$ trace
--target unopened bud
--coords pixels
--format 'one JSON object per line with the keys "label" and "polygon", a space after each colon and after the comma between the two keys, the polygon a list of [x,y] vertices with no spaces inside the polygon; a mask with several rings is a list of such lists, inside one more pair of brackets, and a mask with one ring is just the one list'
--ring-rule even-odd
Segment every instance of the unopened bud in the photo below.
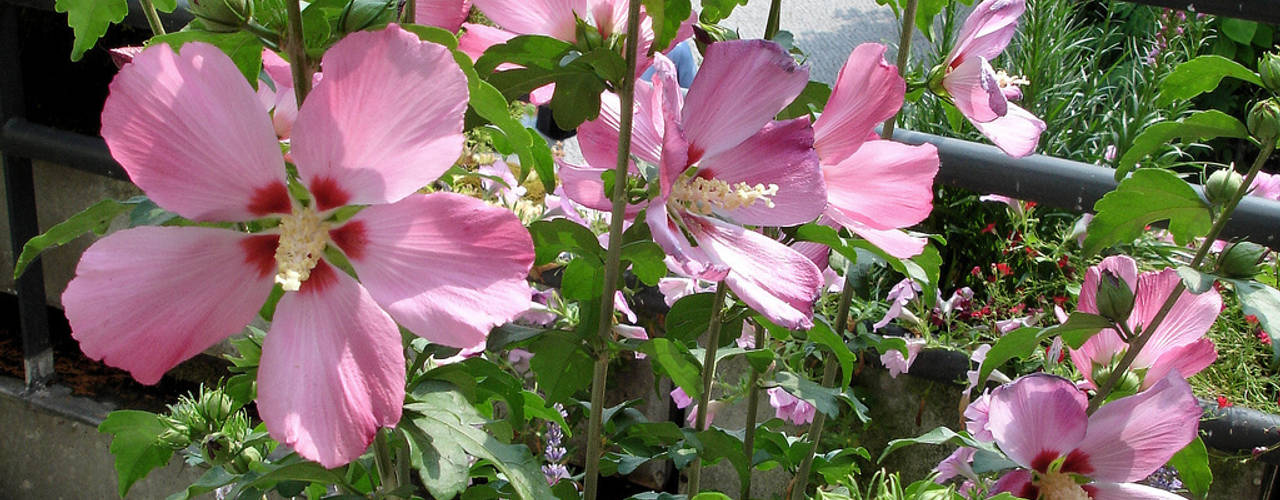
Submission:
{"label": "unopened bud", "polygon": [[1220,255],[1218,266],[1220,273],[1231,278],[1250,278],[1261,272],[1260,264],[1266,255],[1267,248],[1251,242],[1243,241],[1231,245]]}
{"label": "unopened bud", "polygon": [[1204,184],[1205,195],[1209,202],[1214,205],[1220,205],[1233,198],[1243,183],[1243,177],[1231,169],[1223,169],[1214,172],[1209,177]]}
{"label": "unopened bud", "polygon": [[1273,98],[1261,101],[1254,105],[1247,118],[1247,125],[1252,136],[1262,142],[1275,141],[1280,135],[1280,104]]}
{"label": "unopened bud", "polygon": [[395,20],[396,9],[394,7],[395,3],[390,4],[379,2],[349,2],[339,18],[339,27],[346,33],[357,32],[378,24],[384,24]]}
{"label": "unopened bud", "polygon": [[1272,53],[1268,53],[1259,61],[1258,72],[1265,87],[1274,93],[1280,94],[1280,54]]}
{"label": "unopened bud", "polygon": [[247,25],[253,14],[253,0],[189,0],[189,10],[201,23],[207,31],[216,32],[235,32]]}
{"label": "unopened bud", "polygon": [[1134,292],[1124,280],[1109,270],[1102,270],[1096,297],[1096,303],[1099,315],[1118,323],[1126,322],[1134,306]]}
{"label": "unopened bud", "polygon": [[575,27],[575,32],[578,49],[584,53],[589,52],[597,48],[604,46],[604,40],[598,29],[575,15],[576,26]]}

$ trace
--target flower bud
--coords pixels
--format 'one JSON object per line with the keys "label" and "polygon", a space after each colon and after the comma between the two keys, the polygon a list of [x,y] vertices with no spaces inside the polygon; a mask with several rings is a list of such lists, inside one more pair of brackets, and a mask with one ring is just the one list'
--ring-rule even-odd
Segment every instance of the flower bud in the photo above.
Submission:
{"label": "flower bud", "polygon": [[396,9],[393,4],[387,4],[380,2],[349,2],[340,17],[338,25],[344,33],[351,33],[360,31],[377,24],[384,24],[395,20]]}
{"label": "flower bud", "polygon": [[1223,169],[1213,172],[1206,181],[1204,187],[1204,192],[1206,197],[1211,204],[1216,206],[1225,203],[1233,197],[1239,189],[1243,183],[1243,177],[1231,169]]}
{"label": "flower bud", "polygon": [[1247,125],[1252,136],[1262,142],[1275,141],[1280,135],[1280,104],[1273,98],[1261,101],[1254,105],[1247,118]]}
{"label": "flower bud", "polygon": [[575,32],[578,49],[584,53],[590,52],[596,48],[604,46],[604,39],[598,29],[575,15],[576,26],[575,27]]}
{"label": "flower bud", "polygon": [[1126,322],[1134,306],[1134,293],[1129,284],[1109,270],[1103,270],[1096,296],[1096,302],[1099,315],[1118,323]]}
{"label": "flower bud", "polygon": [[206,30],[213,32],[236,32],[246,25],[252,16],[253,12],[253,0],[189,0],[189,11],[200,20]]}
{"label": "flower bud", "polygon": [[1261,270],[1259,265],[1267,253],[1267,248],[1251,242],[1243,241],[1231,245],[1220,255],[1218,265],[1220,273],[1231,278],[1250,278],[1258,274]]}
{"label": "flower bud", "polygon": [[1264,86],[1274,93],[1280,94],[1280,54],[1272,53],[1267,53],[1259,62],[1258,71]]}

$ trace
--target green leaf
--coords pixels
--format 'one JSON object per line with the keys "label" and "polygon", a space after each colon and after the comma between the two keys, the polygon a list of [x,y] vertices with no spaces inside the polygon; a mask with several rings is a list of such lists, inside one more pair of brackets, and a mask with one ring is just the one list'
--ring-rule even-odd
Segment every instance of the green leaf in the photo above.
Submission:
{"label": "green leaf", "polygon": [[548,330],[541,328],[525,326],[512,323],[509,323],[493,328],[487,338],[486,350],[493,352],[498,351],[511,344],[523,341],[540,335]]}
{"label": "green leaf", "polygon": [[1246,81],[1259,86],[1264,86],[1258,75],[1239,63],[1225,57],[1214,55],[1205,55],[1194,58],[1179,65],[1159,83],[1160,92],[1157,99],[1157,105],[1166,106],[1178,100],[1185,100],[1216,89],[1223,78],[1230,77]]}
{"label": "green leaf", "polygon": [[980,367],[976,387],[982,388],[991,372],[1007,361],[1015,358],[1024,359],[1034,353],[1042,338],[1041,336],[1042,328],[1024,327],[1013,331],[1000,338],[992,347]]}
{"label": "green leaf", "polygon": [[240,476],[232,474],[221,467],[213,467],[207,471],[195,482],[182,491],[169,495],[166,500],[188,500],[213,491],[226,485],[234,483]]}
{"label": "green leaf", "polygon": [[1188,266],[1180,266],[1175,269],[1181,278],[1188,291],[1194,294],[1201,294],[1211,289],[1217,278],[1215,275],[1201,272]]}
{"label": "green leaf", "polygon": [[343,481],[342,476],[336,471],[327,469],[317,463],[306,460],[297,455],[293,454],[283,460],[271,464],[272,469],[258,478],[249,483],[246,487],[257,488],[268,488],[276,483],[284,481],[299,481],[322,484],[337,484]]}
{"label": "green leaf", "polygon": [[170,13],[176,10],[177,4],[177,0],[153,0],[153,5],[158,11],[166,13]]}
{"label": "green leaf", "polygon": [[690,295],[681,298],[674,303],[665,317],[666,337],[684,343],[694,342],[699,336],[708,331],[714,303],[714,294],[709,292]]}
{"label": "green leaf", "polygon": [[1280,359],[1280,292],[1268,285],[1247,279],[1228,279],[1234,286],[1237,297],[1241,304],[1244,314],[1254,316],[1258,319],[1260,327],[1270,336],[1273,353],[1273,363]]}
{"label": "green leaf", "polygon": [[743,5],[747,5],[748,0],[702,0],[701,5],[700,22],[708,24],[715,24],[727,18],[737,6]]}
{"label": "green leaf", "polygon": [[[741,480],[750,472],[751,464],[749,459],[744,452],[743,439],[720,428],[711,428],[703,431],[697,432],[695,436],[699,453],[704,465],[713,465],[723,459],[728,459]],[[699,494],[694,498],[729,498],[717,493],[704,492]]]}
{"label": "green leaf", "polygon": [[57,224],[44,233],[26,241],[14,267],[14,280],[18,279],[25,271],[28,266],[46,250],[68,243],[86,233],[92,232],[98,235],[104,234],[112,221],[121,214],[132,209],[134,204],[107,199],[99,202],[62,222]]}
{"label": "green leaf", "polygon": [[916,26],[928,40],[933,41],[933,34],[932,30],[934,18],[945,8],[948,2],[947,0],[920,0],[917,5],[916,17],[914,21]]}
{"label": "green leaf", "polygon": [[540,265],[554,260],[563,252],[568,252],[587,257],[594,257],[601,261],[604,253],[594,233],[587,228],[564,218],[547,221],[538,221],[530,224],[528,229],[533,240],[535,251],[535,265]]}
{"label": "green leaf", "polygon": [[780,112],[776,119],[783,120],[795,118],[802,116],[813,116],[821,112],[829,98],[832,90],[827,84],[816,81],[810,81],[798,97]]}
{"label": "green leaf", "polygon": [[[598,117],[600,102],[600,93],[604,90],[606,77],[621,77],[625,69],[618,70],[620,57],[610,49],[602,47],[582,55],[569,43],[541,35],[521,35],[487,49],[482,57],[476,61],[475,70],[508,99],[513,99],[548,84],[556,85],[550,104],[556,124],[563,129],[573,129],[583,122]],[[501,63],[513,63],[523,67],[494,72]]]}
{"label": "green leaf", "polygon": [[123,410],[111,412],[98,428],[99,432],[111,434],[112,438],[109,451],[115,458],[114,465],[117,472],[119,496],[123,498],[134,483],[143,478],[153,469],[165,466],[171,458],[173,450],[162,442],[159,437],[166,429],[158,415],[143,411]]}
{"label": "green leaf", "polygon": [[728,496],[723,493],[712,491],[707,492],[701,492],[695,495],[691,500],[731,500],[729,496]]}
{"label": "green leaf", "polygon": [[229,33],[219,33],[191,30],[170,33],[154,37],[147,42],[147,47],[159,43],[167,43],[177,50],[186,43],[193,42],[202,42],[212,44],[228,55],[250,84],[256,88],[262,66],[261,56],[263,48],[261,41],[256,36],[244,31]]}
{"label": "green leaf", "polygon": [[538,386],[546,395],[546,400],[553,403],[565,401],[575,393],[590,386],[591,378],[583,374],[591,373],[593,360],[582,348],[578,338],[570,334],[559,332],[548,332],[532,344],[529,349],[534,355],[530,362],[531,370],[536,374]]}
{"label": "green leaf", "polygon": [[559,411],[552,407],[547,405],[545,400],[541,396],[534,392],[522,389],[521,394],[524,401],[523,407],[525,412],[528,416],[541,419],[550,422],[555,423],[559,426],[566,436],[572,436],[572,429],[567,423],[564,417]]}
{"label": "green leaf", "polygon": [[659,370],[664,373],[690,397],[695,399],[701,396],[702,390],[701,371],[699,367],[699,362],[682,343],[673,341],[667,338],[655,338],[644,342],[638,349],[653,360]]}
{"label": "green leaf", "polygon": [[818,410],[831,417],[838,416],[839,408],[837,401],[838,391],[832,388],[828,388],[787,371],[779,371],[776,375],[776,384],[795,396],[805,400],[814,405]]}
{"label": "green leaf", "polygon": [[664,261],[665,253],[660,246],[651,241],[638,241],[623,245],[621,252],[621,259],[631,263],[631,270],[642,283],[649,286],[656,286],[661,278],[665,277],[667,273],[667,268]]}
{"label": "green leaf", "polygon": [[429,381],[414,392],[410,403],[404,407],[411,413],[406,416],[410,424],[431,438],[432,445],[438,449],[451,447],[459,448],[468,454],[490,462],[502,473],[520,498],[531,500],[538,500],[554,497],[539,467],[538,462],[524,445],[504,444],[478,427],[486,421],[458,391],[446,383]]}
{"label": "green leaf", "polygon": [[1062,324],[1048,328],[1039,334],[1039,338],[1046,338],[1052,335],[1060,335],[1066,344],[1075,349],[1079,349],[1084,342],[1101,330],[1112,326],[1110,321],[1101,316],[1080,311],[1076,311],[1071,313],[1066,322]]}
{"label": "green leaf", "polygon": [[470,477],[470,469],[469,458],[464,449],[455,440],[441,439],[438,447],[432,436],[413,425],[407,425],[403,427],[407,433],[412,467],[417,470],[421,481],[433,498],[442,499],[453,498],[466,490]]}
{"label": "green leaf", "polygon": [[1138,161],[1177,140],[1186,141],[1208,140],[1220,137],[1249,138],[1248,129],[1237,119],[1218,110],[1196,111],[1179,121],[1166,121],[1153,124],[1142,131],[1133,141],[1131,146],[1116,163],[1115,179],[1121,180],[1134,168]]}
{"label": "green leaf", "polygon": [[650,49],[651,52],[662,52],[666,50],[676,35],[682,23],[690,17],[692,10],[690,0],[643,0],[646,11],[650,17],[655,28],[654,41]]}
{"label": "green leaf", "polygon": [[1197,437],[1171,458],[1168,464],[1175,468],[1185,487],[1198,498],[1206,498],[1213,479],[1212,472],[1209,465],[1207,450],[1200,437]]}
{"label": "green leaf", "polygon": [[853,367],[856,357],[844,341],[844,339],[831,328],[824,319],[815,316],[814,327],[807,332],[809,339],[828,348],[834,355],[840,364],[841,374],[841,387],[846,387],[850,384],[853,373]]}
{"label": "green leaf", "polygon": [[945,427],[938,427],[922,435],[914,438],[906,438],[891,440],[877,461],[882,462],[891,453],[906,446],[918,444],[929,444],[936,445],[946,443],[961,446],[969,446],[985,451],[996,452],[993,444],[975,440],[965,431],[957,432]]}
{"label": "green leaf", "polygon": [[73,29],[75,38],[70,58],[74,61],[79,61],[85,52],[96,44],[97,40],[103,36],[110,25],[122,22],[128,12],[128,5],[127,0],[56,0],[54,7],[56,12],[68,14],[68,25]]}
{"label": "green leaf", "polygon": [[571,301],[588,301],[601,296],[603,292],[604,271],[602,263],[594,258],[583,258],[579,257],[570,261],[564,270],[561,286],[561,292],[563,297]]}
{"label": "green leaf", "polygon": [[1083,251],[1086,256],[1094,255],[1103,249],[1116,243],[1129,242],[1140,236],[1148,224],[1163,220],[1169,220],[1169,230],[1179,245],[1185,245],[1193,239],[1205,235],[1211,227],[1212,219],[1210,209],[1197,192],[1186,182],[1172,172],[1161,169],[1142,169],[1123,180],[1115,190],[1106,194],[1094,206],[1096,214],[1088,226]]}
{"label": "green leaf", "polygon": [[1253,39],[1258,28],[1258,24],[1256,22],[1230,17],[1220,17],[1220,31],[1230,39],[1242,45],[1248,46],[1252,44]]}

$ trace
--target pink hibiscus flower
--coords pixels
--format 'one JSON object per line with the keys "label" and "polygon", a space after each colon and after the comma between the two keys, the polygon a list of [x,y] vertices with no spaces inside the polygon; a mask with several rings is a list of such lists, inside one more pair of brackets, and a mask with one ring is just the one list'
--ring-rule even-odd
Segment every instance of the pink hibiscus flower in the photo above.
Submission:
{"label": "pink hibiscus flower", "polygon": [[776,417],[798,426],[810,423],[815,415],[816,408],[810,403],[793,395],[780,387],[773,387],[766,391],[769,396],[769,403],[775,409]]}
{"label": "pink hibiscus flower", "polygon": [[906,340],[908,355],[904,357],[901,351],[894,349],[889,350],[880,356],[880,361],[887,369],[892,378],[894,378],[909,371],[919,353],[926,347],[926,341],[923,339],[912,338]]}
{"label": "pink hibiscus flower", "polygon": [[[145,50],[115,77],[102,116],[102,137],[134,182],[158,204],[196,222],[278,219],[278,226],[255,234],[212,227],[138,227],[103,237],[85,252],[62,298],[74,335],[87,356],[129,371],[140,383],[155,384],[168,369],[245,328],[278,282],[287,291],[279,301],[262,350],[257,407],[273,438],[329,468],[345,464],[364,452],[378,427],[395,425],[401,416],[405,369],[398,323],[436,343],[466,348],[483,341],[490,329],[529,308],[531,291],[524,278],[534,259],[531,239],[514,215],[472,198],[451,194],[414,194],[452,165],[461,152],[463,117],[467,104],[466,79],[449,52],[393,25],[382,31],[354,33],[331,48],[322,59],[327,76],[299,110],[291,144],[299,181],[311,193],[309,204],[290,199],[283,156],[270,120],[248,83],[227,56],[211,45],[190,42],[178,52],[163,44]],[[343,253],[359,276],[359,282],[326,260],[325,250]],[[332,220],[335,210],[349,204],[369,206],[345,221]],[[414,88],[433,88],[430,94],[404,92]]]}
{"label": "pink hibiscus flower", "polygon": [[1031,374],[998,389],[991,396],[987,424],[997,446],[1021,468],[1008,472],[997,481],[992,493],[1008,492],[1020,498],[1118,500],[1151,499],[1182,499],[1180,495],[1132,482],[1143,479],[1158,469],[1195,437],[1202,412],[1186,381],[1174,373],[1162,379],[1145,392],[1119,399],[1103,406],[1091,416],[1086,414],[1087,402],[1084,394],[1066,379],[1046,374]]}
{"label": "pink hibiscus flower", "polygon": [[457,32],[466,20],[470,12],[472,4],[472,0],[416,0],[414,20],[416,24],[438,27],[451,32]]}
{"label": "pink hibiscus flower", "polygon": [[1012,157],[1023,157],[1034,151],[1040,135],[1045,129],[1045,123],[1024,109],[1010,102],[1021,98],[1021,91],[1017,86],[1028,82],[994,70],[989,62],[1004,50],[1016,32],[1018,18],[1026,9],[1025,0],[984,0],[975,7],[963,25],[956,44],[946,58],[940,84],[964,116],[985,136]]}
{"label": "pink hibiscus flower", "polygon": [[[1188,378],[1211,364],[1217,357],[1215,346],[1205,335],[1221,310],[1222,301],[1218,291],[1211,289],[1202,294],[1183,293],[1130,367],[1135,373],[1145,369],[1140,388],[1145,389],[1163,378],[1170,371],[1175,371]],[[1102,271],[1110,271],[1125,282],[1135,294],[1134,306],[1126,325],[1135,333],[1151,321],[1180,280],[1175,270],[1167,268],[1161,271],[1138,274],[1136,262],[1127,256],[1118,255],[1105,258],[1101,263],[1088,269],[1079,297],[1078,310],[1094,314],[1098,312],[1096,299]],[[1083,387],[1093,388],[1102,381],[1094,379],[1100,368],[1108,371],[1129,347],[1114,329],[1104,329],[1085,342],[1080,349],[1069,350],[1072,361],[1084,378]]]}
{"label": "pink hibiscus flower", "polygon": [[[825,280],[812,260],[777,241],[739,225],[786,226],[812,221],[826,205],[826,193],[807,118],[775,122],[771,119],[804,88],[809,75],[778,44],[756,40],[718,42],[708,47],[704,63],[686,95],[681,95],[671,61],[657,54],[653,84],[637,81],[632,156],[657,167],[654,182],[660,183],[659,195],[643,204],[631,207],[629,215],[643,210],[654,239],[667,251],[669,267],[687,277],[724,282],[747,304],[781,326],[804,329],[811,327],[812,308]],[[607,211],[610,202],[603,194],[601,174],[616,162],[620,108],[618,97],[605,93],[600,118],[581,125],[578,137],[588,166],[559,165],[566,195],[588,207]],[[633,163],[633,173],[641,172]]]}
{"label": "pink hibiscus flower", "polygon": [[912,146],[879,139],[874,130],[876,125],[894,116],[904,102],[905,84],[896,67],[884,61],[885,46],[878,44],[862,44],[853,51],[842,68],[824,111],[814,124],[815,143],[827,187],[828,205],[824,215],[896,257],[905,258],[920,254],[926,243],[926,239],[908,236],[900,229],[919,224],[932,210],[932,184],[940,165],[936,147],[928,144]]}

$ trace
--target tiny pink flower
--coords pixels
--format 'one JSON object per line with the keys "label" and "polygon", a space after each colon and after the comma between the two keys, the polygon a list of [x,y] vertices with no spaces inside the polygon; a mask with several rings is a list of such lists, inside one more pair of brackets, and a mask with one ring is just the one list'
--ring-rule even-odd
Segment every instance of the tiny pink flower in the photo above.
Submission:
{"label": "tiny pink flower", "polygon": [[683,409],[689,406],[693,401],[691,397],[687,395],[683,388],[678,387],[671,391],[670,395],[677,408]]}
{"label": "tiny pink flower", "polygon": [[880,361],[888,370],[892,378],[895,378],[901,374],[909,372],[910,368],[918,354],[922,351],[926,344],[925,340],[913,338],[906,341],[908,355],[904,357],[901,351],[894,349],[888,351],[880,356]]}
{"label": "tiny pink flower", "polygon": [[888,293],[885,300],[889,302],[889,307],[884,317],[873,325],[874,330],[878,330],[886,326],[904,313],[904,307],[917,297],[921,287],[909,278],[905,278],[893,286]]}
{"label": "tiny pink flower", "polygon": [[812,421],[816,408],[809,402],[796,397],[780,387],[774,387],[767,390],[770,405],[775,408],[777,418],[788,421],[794,425],[803,425]]}

